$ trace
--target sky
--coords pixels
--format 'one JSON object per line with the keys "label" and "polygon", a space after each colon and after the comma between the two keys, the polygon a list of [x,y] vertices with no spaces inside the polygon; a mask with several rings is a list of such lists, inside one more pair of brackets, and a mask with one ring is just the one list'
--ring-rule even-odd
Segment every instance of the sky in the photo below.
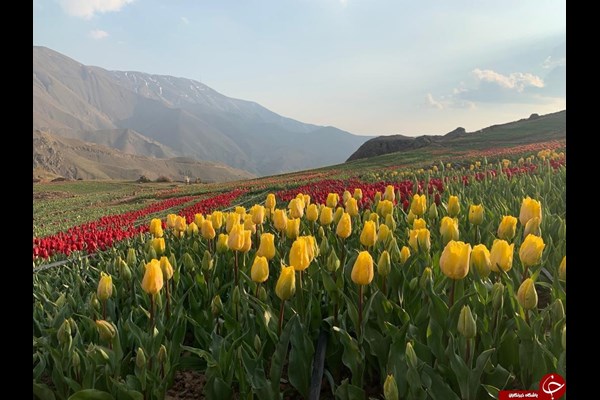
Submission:
{"label": "sky", "polygon": [[114,70],[130,70],[195,79],[230,97],[254,101],[277,113],[303,122],[336,127],[355,134],[368,135],[404,134],[410,136],[447,133],[460,126],[471,132],[491,125],[566,109],[566,0],[451,0],[168,0],[33,0],[33,44],[48,47],[82,63]]}

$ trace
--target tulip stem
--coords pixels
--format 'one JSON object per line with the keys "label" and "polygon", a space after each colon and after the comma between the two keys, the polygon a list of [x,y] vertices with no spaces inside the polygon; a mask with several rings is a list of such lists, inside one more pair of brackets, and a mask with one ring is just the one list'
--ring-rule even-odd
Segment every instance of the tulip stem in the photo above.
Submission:
{"label": "tulip stem", "polygon": [[169,282],[168,279],[165,285],[166,291],[166,317],[169,318],[170,318],[170,297]]}
{"label": "tulip stem", "polygon": [[102,301],[103,309],[103,320],[106,320],[106,304],[107,300],[106,299]]}
{"label": "tulip stem", "polygon": [[260,283],[257,283],[256,288],[256,290],[255,297],[259,298],[258,297],[260,285]]}
{"label": "tulip stem", "polygon": [[358,303],[359,313],[358,318],[359,316],[358,325],[358,335],[360,338],[361,333],[362,317],[363,306],[362,302],[363,294],[363,285],[359,285],[359,292]]}
{"label": "tulip stem", "polygon": [[278,331],[278,335],[281,335],[282,326],[284,313],[284,308],[285,300],[282,300],[281,305],[279,318]]}
{"label": "tulip stem", "polygon": [[528,267],[529,266],[525,265],[524,270],[522,277],[522,281],[526,281],[525,280],[528,276]]}
{"label": "tulip stem", "polygon": [[468,366],[469,365],[470,353],[470,343],[471,339],[466,339],[466,345],[465,358],[465,362]]}
{"label": "tulip stem", "polygon": [[235,256],[234,273],[234,277],[235,285],[238,286],[238,251],[235,251]]}
{"label": "tulip stem", "polygon": [[449,299],[449,303],[450,301],[449,307],[452,307],[454,303],[454,297],[456,280],[454,279],[452,279],[452,284]]}
{"label": "tulip stem", "polygon": [[151,294],[150,297],[150,326],[151,334],[153,334],[154,324],[154,295]]}

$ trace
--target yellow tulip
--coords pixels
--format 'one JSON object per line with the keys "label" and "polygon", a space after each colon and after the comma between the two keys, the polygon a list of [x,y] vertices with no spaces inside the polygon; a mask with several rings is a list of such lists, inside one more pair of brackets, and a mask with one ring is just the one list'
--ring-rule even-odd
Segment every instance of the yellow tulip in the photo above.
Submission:
{"label": "yellow tulip", "polygon": [[275,228],[279,231],[282,232],[286,230],[287,226],[288,219],[286,214],[284,210],[280,209],[275,209],[274,213],[273,214],[273,220]]}
{"label": "yellow tulip", "polygon": [[[388,226],[384,224],[380,226],[378,232],[377,241],[386,244],[387,240],[392,236],[391,232]],[[369,221],[374,223],[372,224],[377,224],[373,221]],[[374,215],[378,215],[376,214],[371,214]]]}
{"label": "yellow tulip", "polygon": [[392,213],[388,214],[387,214],[385,218],[385,224],[392,232],[396,230],[396,223]]}
{"label": "yellow tulip", "polygon": [[452,196],[452,194],[449,198],[447,209],[449,217],[455,217],[459,214],[460,210],[460,205],[459,200],[457,196]]}
{"label": "yellow tulip", "polygon": [[156,259],[152,259],[145,267],[145,273],[141,285],[143,290],[147,293],[151,295],[155,295],[162,289],[163,285],[163,273],[160,266],[160,262]]}
{"label": "yellow tulip", "polygon": [[187,223],[185,217],[181,216],[177,216],[175,221],[175,225],[174,229],[179,233],[182,233],[186,231],[187,227]]}
{"label": "yellow tulip", "polygon": [[306,194],[303,194],[303,199],[305,207],[308,207],[311,203],[311,199],[310,195]]}
{"label": "yellow tulip", "polygon": [[229,249],[236,251],[241,251],[244,245],[244,229],[241,224],[237,223],[232,228],[228,238],[227,244]]}
{"label": "yellow tulip", "polygon": [[499,268],[506,272],[509,271],[512,267],[513,262],[514,244],[509,245],[507,241],[503,240],[496,239],[493,243],[492,247],[490,251],[490,259],[491,263],[490,267],[492,271],[499,272]]}
{"label": "yellow tulip", "polygon": [[468,274],[469,269],[471,249],[471,245],[460,241],[450,240],[442,252],[439,262],[441,271],[448,277],[455,280],[463,279]]}
{"label": "yellow tulip", "polygon": [[173,274],[174,273],[173,268],[169,260],[166,256],[162,256],[160,260],[160,267],[163,274],[163,278],[168,281],[172,278]]}
{"label": "yellow tulip", "polygon": [[450,240],[455,240],[455,241],[459,239],[459,235],[458,220],[455,218],[453,218],[446,216],[442,218],[440,226],[440,233],[442,237],[442,241],[445,246]]}
{"label": "yellow tulip", "polygon": [[239,224],[240,222],[240,214],[233,212],[231,212],[226,214],[226,231],[229,235],[230,234],[232,229],[235,224]]}
{"label": "yellow tulip", "polygon": [[349,191],[347,190],[346,189],[343,193],[342,197],[342,201],[344,205],[347,203],[348,199],[350,199],[352,197]]}
{"label": "yellow tulip", "polygon": [[306,214],[306,217],[308,221],[315,222],[319,217],[319,210],[317,205],[313,203],[308,206]]}
{"label": "yellow tulip", "polygon": [[302,271],[306,269],[310,265],[309,255],[307,247],[307,243],[305,240],[298,238],[292,244],[289,255],[289,259],[290,265],[294,267],[294,270],[298,271]]}
{"label": "yellow tulip", "polygon": [[337,207],[339,203],[339,195],[336,193],[329,193],[327,197],[326,202],[327,207],[333,208],[332,209]]}
{"label": "yellow tulip", "polygon": [[200,228],[201,228],[203,223],[205,220],[205,219],[202,213],[196,213],[194,216],[194,223]]}
{"label": "yellow tulip", "polygon": [[353,282],[359,285],[368,285],[372,280],[374,276],[374,271],[373,266],[374,262],[372,257],[368,251],[361,251],[358,255],[353,267],[351,274],[351,278]]}
{"label": "yellow tulip", "polygon": [[473,247],[471,254],[471,268],[475,268],[479,276],[484,278],[490,275],[491,269],[491,263],[490,252],[484,244],[478,244]]}
{"label": "yellow tulip", "polygon": [[509,240],[509,241],[513,239],[516,233],[517,218],[512,216],[503,216],[500,224],[498,228],[497,235],[499,239]]}
{"label": "yellow tulip", "polygon": [[166,223],[168,228],[173,229],[175,226],[177,215],[172,213],[170,214],[168,214],[167,217]]}
{"label": "yellow tulip", "polygon": [[333,219],[333,212],[332,208],[328,207],[323,207],[320,216],[319,221],[322,226],[329,225],[332,223]]}
{"label": "yellow tulip", "polygon": [[228,244],[229,239],[229,235],[221,233],[218,238],[216,246],[216,249],[218,253],[223,253],[229,249]]}
{"label": "yellow tulip", "polygon": [[391,201],[387,200],[381,200],[377,205],[376,209],[376,213],[380,215],[380,217],[385,218],[387,215],[392,214],[393,210],[393,204]]}
{"label": "yellow tulip", "polygon": [[471,205],[469,211],[469,222],[474,225],[479,225],[483,222],[484,210],[483,205],[479,204],[481,205]]}
{"label": "yellow tulip", "polygon": [[98,285],[97,292],[97,298],[102,301],[105,301],[112,296],[113,288],[112,279],[111,275],[101,272],[100,280]]}
{"label": "yellow tulip", "polygon": [[415,194],[413,197],[410,209],[415,216],[421,217],[425,212],[427,206],[426,203],[426,197],[423,193],[423,195]]}
{"label": "yellow tulip", "polygon": [[149,231],[154,237],[163,237],[162,221],[156,218],[151,220],[150,224]]}
{"label": "yellow tulip", "polygon": [[269,268],[267,258],[257,255],[254,260],[251,269],[250,273],[252,281],[259,283],[265,282],[268,278],[269,274]]}
{"label": "yellow tulip", "polygon": [[300,219],[298,218],[287,219],[286,233],[286,237],[289,239],[294,239],[298,237],[300,233]]}
{"label": "yellow tulip", "polygon": [[246,214],[246,210],[245,207],[241,206],[236,206],[234,210],[235,212],[236,213],[240,215],[240,219],[242,219],[244,218]]}
{"label": "yellow tulip", "polygon": [[261,205],[255,204],[250,210],[250,212],[252,216],[252,222],[259,225],[263,224],[265,215],[265,209],[266,208]]}
{"label": "yellow tulip", "polygon": [[221,227],[223,223],[223,213],[219,211],[215,211],[211,214],[211,218],[212,224],[215,230],[219,230]]}
{"label": "yellow tulip", "polygon": [[296,290],[295,283],[295,271],[293,266],[287,266],[282,265],[281,272],[276,284],[275,291],[277,296],[283,301],[287,300],[293,296]]}
{"label": "yellow tulip", "polygon": [[529,234],[525,239],[521,245],[519,252],[519,257],[523,266],[530,267],[539,264],[541,259],[542,253],[545,246],[544,242],[542,238],[531,234]]}
{"label": "yellow tulip", "polygon": [[566,281],[566,256],[564,256],[559,266],[559,279],[563,281]]}
{"label": "yellow tulip", "polygon": [[520,211],[519,220],[522,225],[525,226],[527,222],[531,219],[535,217],[539,218],[540,222],[542,219],[542,215],[541,202],[530,198],[528,195],[527,197],[523,199]]}
{"label": "yellow tulip", "polygon": [[394,187],[391,185],[387,185],[384,192],[383,197],[384,200],[387,200],[392,202],[395,200],[395,196]]}
{"label": "yellow tulip", "polygon": [[381,254],[378,261],[377,266],[377,270],[378,274],[385,277],[386,276],[390,273],[391,269],[391,259],[390,255],[387,250],[384,250]]}
{"label": "yellow tulip", "polygon": [[358,204],[355,198],[350,197],[345,204],[345,210],[351,217],[355,217],[359,214],[358,205]]}
{"label": "yellow tulip", "polygon": [[288,207],[290,211],[290,217],[293,218],[302,218],[304,214],[304,202],[303,200],[298,198],[294,198],[289,202]]}
{"label": "yellow tulip", "polygon": [[273,193],[269,193],[266,198],[265,203],[265,207],[268,209],[274,209],[276,205],[276,199],[274,194]]}
{"label": "yellow tulip", "polygon": [[151,246],[154,250],[156,254],[156,255],[160,256],[161,255],[165,252],[166,247],[165,246],[165,242],[164,238],[155,238],[151,240]]}
{"label": "yellow tulip", "polygon": [[427,252],[431,249],[430,235],[430,231],[425,228],[420,228],[422,229],[412,230],[409,231],[409,244],[413,250],[418,252],[419,250]]}
{"label": "yellow tulip", "polygon": [[347,213],[343,213],[337,225],[336,232],[336,233],[340,238],[344,239],[348,238],[351,234],[352,230],[352,225],[350,215]]}
{"label": "yellow tulip", "polygon": [[216,235],[215,229],[213,227],[212,221],[208,219],[205,219],[202,224],[201,227],[201,235],[202,235],[204,239],[208,240],[213,239]]}
{"label": "yellow tulip", "polygon": [[338,224],[341,218],[344,213],[344,208],[340,207],[337,207],[334,213],[333,218],[333,222],[336,224]]}
{"label": "yellow tulip", "polygon": [[260,239],[260,243],[259,248],[257,251],[257,255],[265,258],[269,260],[273,259],[275,255],[276,249],[275,251],[274,236],[272,233],[262,233]]}
{"label": "yellow tulip", "polygon": [[413,229],[421,229],[426,228],[426,223],[424,219],[420,218],[415,218],[413,222]]}
{"label": "yellow tulip", "polygon": [[116,335],[117,331],[114,324],[105,320],[96,320],[95,323],[99,333],[99,335],[102,341],[110,342]]}
{"label": "yellow tulip", "polygon": [[196,222],[191,222],[187,227],[187,235],[190,236],[197,235],[199,231],[198,226],[194,223]]}
{"label": "yellow tulip", "polygon": [[248,214],[245,217],[243,225],[245,230],[248,230],[252,232],[253,235],[256,231],[256,225],[253,221],[253,219],[252,215]]}
{"label": "yellow tulip", "polygon": [[[379,225],[379,215],[376,213],[370,213],[369,216],[369,220],[373,221],[376,225]],[[368,212],[369,212],[369,210],[365,211]]]}
{"label": "yellow tulip", "polygon": [[376,226],[373,221],[365,221],[360,237],[360,241],[363,246],[369,247],[374,246],[377,240],[377,235]]}
{"label": "yellow tulip", "polygon": [[253,231],[244,229],[243,232],[243,240],[244,240],[242,248],[240,250],[241,252],[246,253],[249,251],[252,245],[252,232]]}
{"label": "yellow tulip", "polygon": [[314,259],[317,254],[318,254],[319,248],[316,243],[316,242],[315,238],[311,235],[307,235],[309,236],[299,236],[298,239],[303,240],[306,242],[306,247],[309,258],[309,263],[311,263]]}
{"label": "yellow tulip", "polygon": [[541,236],[540,221],[539,217],[534,217],[529,220],[526,224],[524,230],[523,237],[526,237],[531,234],[537,236]]}
{"label": "yellow tulip", "polygon": [[523,281],[518,290],[517,295],[517,299],[522,308],[526,310],[534,309],[537,305],[538,301],[538,297],[534,282],[531,278],[528,278]]}
{"label": "yellow tulip", "polygon": [[358,201],[360,201],[362,199],[363,195],[362,189],[358,188],[355,188],[354,191],[353,197]]}
{"label": "yellow tulip", "polygon": [[403,264],[405,264],[408,259],[411,255],[411,252],[409,247],[405,246],[403,246],[400,252],[400,262]]}

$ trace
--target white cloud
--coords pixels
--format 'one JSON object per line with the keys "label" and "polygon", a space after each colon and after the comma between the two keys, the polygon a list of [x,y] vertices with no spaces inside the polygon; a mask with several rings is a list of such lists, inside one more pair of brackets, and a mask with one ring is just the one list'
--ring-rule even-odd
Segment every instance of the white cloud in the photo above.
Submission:
{"label": "white cloud", "polygon": [[474,102],[462,99],[455,96],[456,95],[462,93],[462,90],[457,92],[458,89],[454,89],[454,94],[445,96],[440,96],[437,100],[431,93],[427,93],[425,97],[425,105],[429,108],[434,108],[439,110],[443,110],[451,108],[454,109],[467,109],[471,110],[476,108]]}
{"label": "white cloud", "polygon": [[558,59],[553,59],[552,56],[548,56],[542,64],[542,68],[547,69],[559,66],[562,67],[562,66],[566,66],[566,57],[562,57]]}
{"label": "white cloud", "polygon": [[60,5],[66,13],[72,16],[88,19],[92,18],[95,14],[118,11],[124,6],[135,1],[133,0],[59,0]]}
{"label": "white cloud", "polygon": [[183,23],[187,25],[188,24],[190,23],[189,19],[185,17],[180,17],[180,19]]}
{"label": "white cloud", "polygon": [[345,7],[347,4],[348,0],[339,0],[341,5]]}
{"label": "white cloud", "polygon": [[509,75],[503,75],[492,70],[482,70],[477,68],[472,71],[472,73],[477,80],[494,83],[504,88],[517,90],[519,92],[523,92],[524,88],[530,86],[540,88],[544,88],[544,83],[543,79],[530,73],[526,73],[516,72]]}
{"label": "white cloud", "polygon": [[427,93],[425,100],[427,105],[432,108],[443,109],[444,109],[444,106],[439,101],[435,100],[431,93]]}
{"label": "white cloud", "polygon": [[89,32],[90,35],[93,39],[98,40],[103,39],[109,36],[109,33],[103,30],[96,29]]}

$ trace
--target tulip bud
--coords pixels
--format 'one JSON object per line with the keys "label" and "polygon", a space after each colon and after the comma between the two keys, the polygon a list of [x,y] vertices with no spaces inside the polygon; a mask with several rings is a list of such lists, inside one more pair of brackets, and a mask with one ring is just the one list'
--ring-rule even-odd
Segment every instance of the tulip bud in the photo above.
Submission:
{"label": "tulip bud", "polygon": [[566,352],[566,323],[563,327],[561,337],[561,343],[564,351],[565,350]]}
{"label": "tulip bud", "polygon": [[219,211],[214,211],[211,215],[211,219],[212,225],[215,230],[219,230],[221,227],[223,223],[223,213]]}
{"label": "tulip bud", "polygon": [[80,363],[80,357],[77,351],[73,351],[72,356],[72,364],[73,366],[76,371],[79,371]]}
{"label": "tulip bud", "polygon": [[344,213],[344,208],[340,207],[337,207],[333,215],[333,223],[337,225],[345,212]]}
{"label": "tulip bud", "polygon": [[377,205],[376,209],[376,213],[380,215],[380,217],[385,218],[389,215],[393,213],[393,204],[391,201],[387,200],[381,200]]}
{"label": "tulip bud", "polygon": [[384,192],[383,197],[384,200],[388,200],[393,202],[395,200],[395,196],[394,187],[391,185],[387,185]]}
{"label": "tulip bud", "polygon": [[211,312],[213,316],[215,318],[221,313],[223,306],[220,296],[218,294],[216,295],[215,295],[211,302]]}
{"label": "tulip bud", "polygon": [[492,295],[492,303],[494,310],[498,310],[502,308],[503,307],[503,303],[504,297],[503,298],[504,289],[504,285],[500,282],[496,282],[493,286],[491,291]]}
{"label": "tulip bud", "polygon": [[214,229],[212,221],[208,219],[205,219],[200,226],[200,232],[203,238],[207,240],[213,240],[216,235],[215,229]]}
{"label": "tulip bud", "polygon": [[101,275],[97,290],[97,296],[99,300],[104,301],[111,297],[113,290],[112,277],[104,272],[101,272]]}
{"label": "tulip bud", "polygon": [[376,224],[372,221],[366,221],[364,224],[363,229],[360,236],[360,241],[363,246],[368,247],[374,246],[377,240]]}
{"label": "tulip bud", "polygon": [[162,221],[156,218],[151,220],[150,224],[149,231],[155,238],[163,237]]}
{"label": "tulip bud", "polygon": [[401,253],[397,243],[396,237],[392,237],[388,242],[387,249],[393,262],[399,262],[401,259]]}
{"label": "tulip bud", "polygon": [[371,213],[370,210],[366,210],[365,214],[368,214],[368,216],[367,220],[373,221],[376,225],[379,225],[379,215],[376,213]]}
{"label": "tulip bud", "polygon": [[420,217],[425,213],[426,207],[426,197],[423,193],[423,195],[415,194],[413,197],[411,205],[410,210],[415,216]]}
{"label": "tulip bud", "polygon": [[479,244],[474,246],[471,253],[470,267],[475,269],[479,277],[484,278],[490,275],[491,269],[491,265],[490,252],[484,244]]}
{"label": "tulip bud", "polygon": [[411,252],[409,247],[405,246],[403,246],[400,252],[400,263],[404,265],[411,255]]}
{"label": "tulip bud", "polygon": [[258,299],[263,302],[266,302],[267,300],[267,294],[265,289],[264,286],[262,286],[259,288],[258,295]]}
{"label": "tulip bud", "polygon": [[313,203],[309,205],[307,209],[306,216],[307,220],[313,222],[317,221],[319,214],[317,205]]}
{"label": "tulip bud", "polygon": [[565,312],[563,304],[561,300],[562,299],[557,299],[552,305],[551,311],[552,319],[553,323],[556,323],[561,320],[565,317]]}
{"label": "tulip bud", "polygon": [[110,342],[116,335],[116,327],[110,322],[103,320],[99,320],[95,321],[101,341]]}
{"label": "tulip bud", "polygon": [[509,245],[507,241],[503,240],[496,239],[493,243],[492,247],[490,251],[490,259],[491,263],[490,266],[491,270],[495,272],[499,272],[499,268],[506,272],[510,270],[512,267],[513,262],[514,244]]}
{"label": "tulip bud", "polygon": [[405,354],[406,358],[409,368],[416,369],[417,369],[418,365],[418,359],[411,342],[407,342],[406,347]]}
{"label": "tulip bud", "polygon": [[529,310],[535,308],[538,302],[538,297],[534,282],[531,278],[526,278],[520,286],[517,293],[517,299],[519,303],[525,310]]}
{"label": "tulip bud", "polygon": [[261,205],[255,204],[250,210],[252,218],[252,222],[255,224],[259,225],[263,224],[265,215],[265,207]]}
{"label": "tulip bud", "polygon": [[357,200],[353,198],[351,196],[345,204],[345,210],[351,217],[355,217],[358,216],[359,212]]}
{"label": "tulip bud", "polygon": [[254,348],[257,354],[260,354],[260,349],[261,351],[262,345],[261,340],[257,333],[256,335],[255,333],[254,342]]}
{"label": "tulip bud", "polygon": [[187,252],[185,253],[184,253],[182,258],[182,262],[186,270],[186,271],[190,273],[194,271],[195,267],[195,263],[191,255]]}
{"label": "tulip bud", "polygon": [[140,347],[139,346],[137,350],[135,364],[138,369],[143,370],[145,369],[146,365],[146,357],[142,348]]}
{"label": "tulip bud", "polygon": [[59,328],[57,332],[57,338],[60,344],[70,346],[72,340],[71,333],[71,326],[68,320],[66,318]]}
{"label": "tulip bud", "polygon": [[327,259],[327,270],[330,272],[335,272],[340,266],[340,261],[336,254],[336,250],[332,249]]}
{"label": "tulip bud", "polygon": [[202,270],[206,272],[207,271],[211,271],[213,267],[213,260],[211,255],[209,251],[205,249],[204,254],[202,260]]}
{"label": "tulip bud", "polygon": [[[155,238],[151,240],[151,250],[155,251],[156,256],[160,256],[164,254],[166,248],[165,246],[165,242],[164,238]],[[153,257],[151,258],[155,258],[157,257]]]}
{"label": "tulip bud", "polygon": [[266,198],[265,203],[265,207],[268,209],[274,209],[276,205],[276,199],[274,194],[273,193],[269,193]]}
{"label": "tulip bud", "polygon": [[385,277],[390,273],[391,269],[391,261],[389,253],[385,250],[381,253],[377,265],[377,270],[378,274],[384,277]]}
{"label": "tulip bud", "polygon": [[218,239],[216,246],[217,253],[221,254],[226,252],[229,248],[228,245],[229,236],[226,234],[220,233]]}
{"label": "tulip bud", "polygon": [[419,283],[419,279],[416,277],[414,277],[410,280],[409,284],[409,288],[411,291],[415,289]]}
{"label": "tulip bud", "polygon": [[429,208],[428,215],[430,220],[435,220],[438,218],[438,214],[437,207],[434,201],[432,203]]}
{"label": "tulip bud", "polygon": [[387,400],[398,400],[399,398],[398,390],[395,378],[392,374],[388,374],[384,384],[383,393],[384,391],[384,399]]}
{"label": "tulip bud", "polygon": [[427,287],[432,284],[433,280],[433,273],[431,268],[430,267],[426,267],[423,272],[421,276],[419,281],[419,285],[422,290],[426,290]]}
{"label": "tulip bud", "polygon": [[319,253],[325,255],[326,255],[329,253],[330,247],[328,240],[325,236],[321,240],[321,242],[319,248]]}
{"label": "tulip bud", "polygon": [[283,301],[287,300],[293,296],[296,290],[295,283],[295,274],[294,267],[290,266],[286,267],[282,264],[281,272],[276,284],[275,291],[277,296]]}
{"label": "tulip bud", "polygon": [[262,233],[260,238],[260,242],[259,247],[256,254],[260,256],[265,257],[269,260],[273,259],[275,255],[276,251],[275,247],[274,236],[272,233]]}
{"label": "tulip bud", "polygon": [[459,214],[460,210],[460,205],[459,200],[457,196],[452,196],[452,194],[449,198],[447,209],[448,213],[448,216],[453,218],[457,216]]}
{"label": "tulip bud", "polygon": [[468,305],[464,305],[461,310],[458,323],[458,332],[462,334],[466,339],[471,339],[475,337],[477,332],[476,322],[472,314],[470,307]]}
{"label": "tulip bud", "polygon": [[442,239],[443,244],[446,245],[450,240],[458,241],[459,237],[459,233],[458,220],[453,218],[446,216],[442,218],[440,226],[440,232]]}
{"label": "tulip bud", "polygon": [[348,238],[351,234],[352,230],[352,225],[351,221],[350,214],[346,213],[343,213],[337,225],[336,232],[336,233],[340,238],[344,239]]}
{"label": "tulip bud", "polygon": [[244,243],[244,226],[238,223],[234,224],[229,234],[227,243],[227,247],[235,251],[239,251],[242,250]]}
{"label": "tulip bud", "polygon": [[286,237],[289,239],[294,239],[298,237],[300,233],[299,231],[300,229],[300,219],[298,218],[292,218],[287,220],[286,231]]}
{"label": "tulip bud", "polygon": [[127,258],[127,265],[134,267],[137,263],[136,251],[132,248],[130,248],[128,249]]}
{"label": "tulip bud", "polygon": [[323,226],[331,224],[333,220],[333,209],[329,207],[323,207],[321,210],[321,214],[319,220],[320,224]]}
{"label": "tulip bud", "polygon": [[151,295],[155,295],[162,289],[163,285],[163,273],[161,269],[160,263],[157,259],[152,259],[145,267],[145,273],[141,285],[143,290],[147,293]]}
{"label": "tulip bud", "polygon": [[396,229],[396,223],[392,213],[388,214],[387,214],[385,218],[385,224],[393,233]]}
{"label": "tulip bud", "polygon": [[132,273],[129,267],[126,262],[119,257],[118,256],[118,261],[119,273],[121,277],[124,281],[130,281],[132,277]]}
{"label": "tulip bud", "polygon": [[[385,245],[387,245],[389,240],[392,235],[391,231],[387,225],[380,225],[378,235],[376,240]],[[372,215],[376,215],[378,214],[374,214]],[[372,223],[376,224],[375,222]]]}
{"label": "tulip bud", "polygon": [[173,268],[170,262],[167,257],[163,256],[162,256],[160,260],[160,267],[163,274],[163,276],[164,280],[168,281],[169,280],[173,277],[173,272],[174,274]]}
{"label": "tulip bud", "polygon": [[91,307],[96,310],[99,310],[100,308],[100,303],[95,294],[94,293],[91,297],[90,302]]}
{"label": "tulip bud", "polygon": [[235,286],[235,287],[232,294],[232,302],[236,307],[240,302],[240,293],[239,286]]}
{"label": "tulip bud", "polygon": [[327,207],[333,208],[332,209],[337,207],[339,203],[339,195],[336,193],[329,193],[327,197],[326,202]]}
{"label": "tulip bud", "polygon": [[510,216],[503,216],[500,224],[498,228],[497,234],[498,238],[509,241],[513,239],[516,233],[517,218]]}
{"label": "tulip bud", "polygon": [[317,236],[322,239],[325,238],[325,234],[324,230],[322,226],[319,226],[319,228],[317,232]]}
{"label": "tulip bud", "polygon": [[244,242],[242,247],[240,251],[244,253],[247,253],[250,249],[252,245],[252,231],[250,230],[246,230],[246,228],[243,232],[243,238]]}
{"label": "tulip bud", "polygon": [[196,213],[194,216],[194,223],[195,223],[197,227],[201,229],[203,223],[206,219],[204,217],[202,213]]}
{"label": "tulip bud", "polygon": [[157,355],[157,359],[160,364],[164,364],[167,358],[167,350],[164,344],[161,344]]}
{"label": "tulip bud", "polygon": [[524,227],[530,219],[537,217],[541,222],[542,216],[541,202],[530,198],[528,195],[527,197],[523,199],[520,211],[519,220]]}
{"label": "tulip bud", "polygon": [[566,281],[566,256],[564,256],[559,266],[559,280]]}
{"label": "tulip bud", "polygon": [[484,211],[483,205],[471,205],[469,211],[469,222],[474,225],[481,225],[483,221]]}
{"label": "tulip bud", "polygon": [[540,237],[541,237],[540,219],[538,217],[534,217],[529,220],[526,224],[524,229],[523,236],[525,239],[529,234],[534,235]]}

